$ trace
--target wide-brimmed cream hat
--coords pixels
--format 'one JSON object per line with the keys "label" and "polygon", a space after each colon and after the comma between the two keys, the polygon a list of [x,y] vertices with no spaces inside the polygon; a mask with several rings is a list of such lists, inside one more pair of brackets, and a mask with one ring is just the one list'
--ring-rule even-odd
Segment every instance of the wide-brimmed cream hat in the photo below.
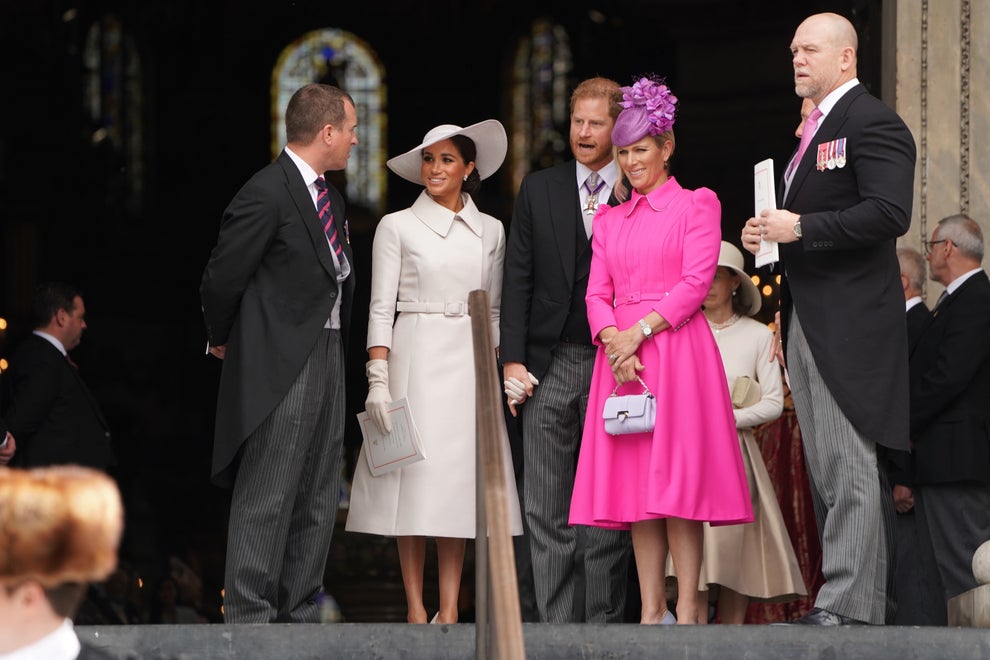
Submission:
{"label": "wide-brimmed cream hat", "polygon": [[437,126],[429,131],[424,137],[422,143],[406,152],[387,161],[387,166],[399,176],[411,182],[421,184],[422,149],[457,135],[462,135],[471,139],[475,144],[477,152],[475,166],[481,179],[485,179],[492,175],[503,163],[507,150],[507,136],[504,128],[498,120],[490,119],[465,127],[450,124]]}
{"label": "wide-brimmed cream hat", "polygon": [[762,303],[760,293],[751,278],[744,270],[744,260],[741,251],[729,242],[722,240],[718,262],[718,266],[727,268],[740,276],[741,282],[737,294],[740,298],[741,307],[750,316],[755,315],[760,309]]}

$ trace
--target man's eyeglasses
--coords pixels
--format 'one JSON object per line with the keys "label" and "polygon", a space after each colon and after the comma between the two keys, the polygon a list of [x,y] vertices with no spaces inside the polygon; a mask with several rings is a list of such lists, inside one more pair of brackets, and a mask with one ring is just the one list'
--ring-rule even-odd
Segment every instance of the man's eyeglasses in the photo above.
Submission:
{"label": "man's eyeglasses", "polygon": [[941,240],[927,241],[925,243],[925,253],[926,255],[930,254],[932,250],[935,245],[949,241],[949,239],[939,239]]}

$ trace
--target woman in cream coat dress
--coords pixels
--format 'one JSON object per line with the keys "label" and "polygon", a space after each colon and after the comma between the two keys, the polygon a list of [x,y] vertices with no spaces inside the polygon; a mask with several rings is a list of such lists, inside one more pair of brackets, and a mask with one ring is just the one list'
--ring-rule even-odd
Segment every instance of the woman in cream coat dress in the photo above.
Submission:
{"label": "woman in cream coat dress", "polygon": [[[734,415],[754,512],[754,522],[746,524],[704,528],[704,550],[699,585],[719,585],[718,614],[721,623],[743,624],[750,600],[781,602],[795,599],[807,593],[796,556],[784,523],[775,491],[753,433],[753,427],[779,418],[783,407],[783,392],[780,364],[772,360],[774,336],[767,326],[751,318],[761,307],[760,293],[745,271],[742,253],[730,243],[722,241],[717,271],[711,288],[704,302],[704,312],[719,348],[732,398]],[[673,574],[673,566],[668,562],[668,573]]]}
{"label": "woman in cream coat dress", "polygon": [[[399,176],[427,187],[410,208],[384,216],[376,230],[372,258],[372,285],[367,346],[369,351],[367,412],[383,432],[388,431],[386,408],[392,400],[407,397],[426,459],[374,477],[369,470],[363,447],[356,466],[346,530],[397,537],[410,623],[425,623],[428,617],[423,601],[423,575],[427,537],[436,537],[441,602],[433,623],[455,623],[466,539],[475,537],[475,451],[476,425],[473,345],[467,301],[470,290],[487,289],[490,299],[492,331],[497,345],[505,232],[500,221],[479,211],[469,195],[503,163],[507,141],[503,126],[493,119],[464,128],[446,124],[428,131],[421,145],[388,161],[388,167]],[[522,533],[518,501],[513,497],[509,503],[512,533]],[[503,437],[504,460],[511,465],[507,438]],[[516,494],[515,481],[509,481],[506,492]]]}

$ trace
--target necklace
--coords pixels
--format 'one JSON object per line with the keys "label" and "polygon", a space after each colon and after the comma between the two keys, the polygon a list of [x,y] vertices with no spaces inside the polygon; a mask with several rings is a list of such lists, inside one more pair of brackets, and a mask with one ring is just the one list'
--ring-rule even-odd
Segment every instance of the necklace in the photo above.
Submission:
{"label": "necklace", "polygon": [[740,319],[740,314],[733,314],[730,318],[723,322],[714,322],[709,319],[708,323],[710,327],[716,334],[722,330],[732,326]]}

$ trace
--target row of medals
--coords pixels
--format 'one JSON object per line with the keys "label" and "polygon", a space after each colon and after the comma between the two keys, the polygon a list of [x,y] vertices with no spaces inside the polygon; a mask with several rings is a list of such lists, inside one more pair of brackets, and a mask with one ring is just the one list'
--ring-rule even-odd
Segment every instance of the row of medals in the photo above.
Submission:
{"label": "row of medals", "polygon": [[818,171],[831,170],[844,167],[846,163],[846,137],[824,143],[818,145],[816,166]]}

